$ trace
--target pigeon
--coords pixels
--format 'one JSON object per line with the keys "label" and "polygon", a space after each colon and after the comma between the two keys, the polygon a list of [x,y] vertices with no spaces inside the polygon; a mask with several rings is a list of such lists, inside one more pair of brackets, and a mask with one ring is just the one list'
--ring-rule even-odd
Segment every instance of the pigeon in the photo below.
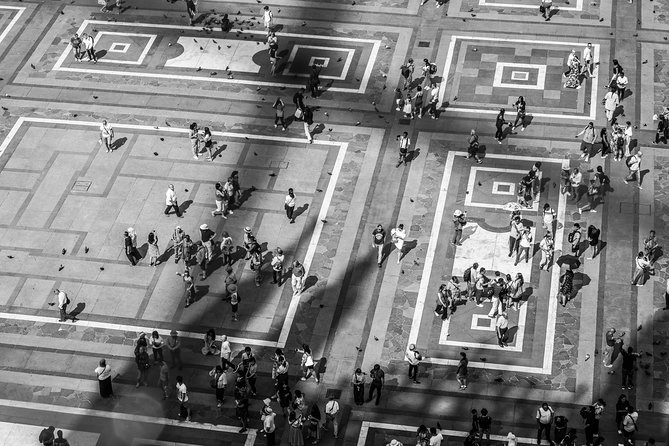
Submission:
{"label": "pigeon", "polygon": [[327,223],[327,220],[323,219],[321,219],[321,221],[323,224]]}
{"label": "pigeon", "polygon": [[355,6],[356,4],[355,0],[354,2],[353,0],[352,5]]}
{"label": "pigeon", "polygon": [[362,349],[359,347],[357,346],[355,347],[358,352],[362,352]]}
{"label": "pigeon", "polygon": [[195,70],[198,72],[202,70],[202,69],[203,68],[199,67]]}
{"label": "pigeon", "polygon": [[411,198],[410,197],[410,202],[414,203],[413,202],[415,201]]}
{"label": "pigeon", "polygon": [[319,308],[323,308],[325,306],[323,304],[319,304]]}
{"label": "pigeon", "polygon": [[469,350],[468,347],[462,347],[463,350]]}
{"label": "pigeon", "polygon": [[317,192],[323,192],[323,190],[321,189],[316,189]]}
{"label": "pigeon", "polygon": [[648,62],[648,60],[645,60],[641,63],[643,64],[647,64]]}
{"label": "pigeon", "polygon": [[340,57],[337,59],[337,62],[341,62],[343,59],[344,58]]}
{"label": "pigeon", "polygon": [[591,357],[590,354],[586,354],[585,359],[585,361],[588,361],[590,358]]}
{"label": "pigeon", "polygon": [[62,271],[64,269],[64,265],[61,264],[58,270],[58,271]]}
{"label": "pigeon", "polygon": [[153,152],[154,156],[158,156],[159,155],[158,152]]}
{"label": "pigeon", "polygon": [[74,115],[73,113],[73,117],[77,117],[79,115],[75,113]]}
{"label": "pigeon", "polygon": [[272,172],[272,173],[269,174],[270,177],[275,177],[276,175],[276,174]]}
{"label": "pigeon", "polygon": [[327,174],[331,176],[333,174],[331,172],[327,172]]}
{"label": "pigeon", "polygon": [[100,267],[100,269],[99,267],[100,271],[104,271],[104,267]]}
{"label": "pigeon", "polygon": [[93,98],[94,99],[98,99],[98,96],[94,95]]}
{"label": "pigeon", "polygon": [[360,121],[357,121],[355,125],[355,126],[359,126],[361,124]]}
{"label": "pigeon", "polygon": [[380,339],[376,336],[374,336],[374,340],[377,341]]}
{"label": "pigeon", "polygon": [[486,362],[487,360],[487,358],[483,357],[478,358],[483,362]]}
{"label": "pigeon", "polygon": [[30,65],[32,69],[36,69],[36,66],[35,65],[31,63]]}
{"label": "pigeon", "polygon": [[221,46],[219,44],[218,46],[218,50],[221,50]]}
{"label": "pigeon", "polygon": [[89,249],[86,245],[84,251],[86,253],[90,252],[89,251]]}
{"label": "pigeon", "polygon": [[161,139],[159,140],[164,141],[164,138],[162,137],[159,138]]}
{"label": "pigeon", "polygon": [[637,331],[640,331],[642,329],[642,325],[639,325],[637,329]]}
{"label": "pigeon", "polygon": [[62,250],[62,255],[65,255],[67,251],[64,247]]}
{"label": "pigeon", "polygon": [[12,259],[15,257],[11,255],[7,255],[7,258]]}
{"label": "pigeon", "polygon": [[197,42],[197,40],[195,38],[193,39],[196,44]]}
{"label": "pigeon", "polygon": [[503,382],[503,379],[501,378],[497,378],[495,379],[494,380],[494,381],[499,383]]}
{"label": "pigeon", "polygon": [[202,46],[198,47],[201,49],[199,50],[203,50],[203,47]]}
{"label": "pigeon", "polygon": [[189,191],[186,187],[184,190],[185,192],[189,192]]}
{"label": "pigeon", "polygon": [[217,72],[215,71],[213,71],[209,74],[212,76],[218,75],[217,74]]}
{"label": "pigeon", "polygon": [[253,152],[254,156],[258,156],[259,155],[255,152]]}

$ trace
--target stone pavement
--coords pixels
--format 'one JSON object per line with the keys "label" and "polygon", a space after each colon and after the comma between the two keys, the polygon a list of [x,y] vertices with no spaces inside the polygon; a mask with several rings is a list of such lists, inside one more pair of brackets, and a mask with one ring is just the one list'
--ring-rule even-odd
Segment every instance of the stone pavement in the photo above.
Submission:
{"label": "stone pavement", "polygon": [[[0,1],[0,292],[0,441],[28,444],[43,425],[63,429],[73,445],[264,445],[258,413],[264,398],[272,394],[271,358],[277,346],[287,353],[291,387],[304,391],[308,402],[323,405],[330,394],[341,397],[341,439],[323,432],[322,444],[382,446],[394,438],[411,445],[417,425],[440,423],[449,442],[461,442],[470,425],[470,409],[486,407],[493,417],[493,442],[500,444],[511,430],[526,444],[534,443],[536,407],[546,400],[580,430],[579,408],[602,396],[608,403],[601,425],[606,444],[618,442],[613,416],[617,394],[626,393],[640,412],[639,442],[652,435],[661,444],[668,444],[669,312],[663,311],[669,263],[663,253],[655,262],[655,274],[644,287],[630,287],[635,256],[649,230],[655,229],[663,246],[669,199],[669,163],[664,144],[651,145],[656,124],[651,117],[665,106],[669,73],[666,37],[668,2],[558,1],[550,22],[543,22],[532,0],[450,0],[437,10],[435,2],[375,0],[317,2],[284,0],[269,4],[276,18],[281,60],[276,75],[271,76],[260,1],[200,0],[195,26],[189,27],[183,1],[125,0],[123,12],[101,13],[95,1]],[[520,311],[511,311],[509,347],[499,348],[488,313],[490,305],[462,304],[446,323],[433,315],[436,289],[476,260],[493,273],[523,274],[526,283]],[[587,164],[579,155],[577,134],[589,120],[599,129],[606,124],[600,104],[614,57],[624,66],[631,85],[619,113],[634,126],[631,148],[643,152],[641,188],[623,183],[625,164],[595,155]],[[197,241],[203,222],[218,234],[228,231],[237,247],[233,259],[241,296],[238,321],[233,321],[225,293],[222,259],[214,258],[207,279],[196,279],[196,303],[187,309],[170,238],[177,223]],[[209,327],[231,338],[235,362],[247,344],[259,359],[258,394],[251,399],[251,429],[241,434],[230,384],[222,407],[217,409],[208,374],[219,359],[201,354],[202,338]],[[184,369],[170,369],[170,390],[178,373],[188,385],[194,422],[179,419],[174,391],[163,401],[155,365],[149,371],[149,386],[137,389],[133,344],[139,332],[156,329],[165,337],[175,328],[182,336]],[[415,84],[419,84],[423,57],[438,65],[439,119],[408,119],[396,110],[394,89],[401,85],[400,66],[411,56],[416,62]],[[506,254],[509,202],[514,202],[518,179],[537,161],[542,161],[540,200],[521,215],[535,238],[530,261],[516,265]],[[580,168],[586,183],[600,164],[611,177],[611,186],[594,213],[578,213],[578,204],[558,193],[560,168]],[[620,390],[620,358],[611,370],[602,366],[603,334],[610,326],[624,333],[624,342],[640,351],[634,389]],[[301,295],[269,283],[271,250],[278,246],[307,267],[306,287]],[[322,90],[317,98],[304,97],[314,112],[313,144],[307,143],[302,123],[293,119],[292,94],[306,82],[313,63],[322,64]],[[367,372],[378,362],[387,374],[380,405],[355,405],[349,383],[356,366]],[[592,41],[596,63],[595,76],[577,90],[562,88],[565,61],[572,48],[579,52]],[[601,228],[602,252],[593,259],[569,260],[567,234],[574,222]],[[145,256],[147,233],[157,231],[162,264],[152,268],[145,257],[135,268],[124,258],[122,233],[129,227],[137,229],[140,253]],[[402,261],[389,243],[383,265],[377,268],[370,232],[381,222],[388,231],[403,222],[408,233]],[[238,170],[242,192],[241,203],[226,220],[214,216],[214,182],[223,181]],[[538,269],[543,203],[557,211],[555,264],[548,273]],[[502,106],[513,121],[513,103],[520,94],[527,98],[528,129],[505,134],[501,145],[493,140],[495,115]],[[263,283],[257,288],[241,244],[246,225],[258,236],[264,250]],[[192,159],[187,129],[191,121],[213,130],[214,160]],[[68,40],[74,31],[94,35],[99,63],[75,60]],[[115,400],[101,400],[93,370],[102,356],[113,366]],[[299,346],[311,345],[322,382],[301,381]],[[563,309],[556,301],[559,277],[570,264],[575,273],[574,298]],[[425,355],[417,385],[409,382],[404,354],[411,342]],[[162,215],[165,189],[174,183],[185,218]],[[462,246],[451,246],[453,210],[469,213]],[[69,292],[71,322],[58,323],[53,288]],[[460,391],[454,377],[458,358],[463,350],[470,357],[468,389]],[[464,158],[470,128],[478,132],[483,152],[481,165]],[[412,141],[410,163],[397,168],[397,135],[406,130]],[[114,151],[100,150],[99,125],[104,118],[115,127]],[[287,131],[274,128],[272,104],[278,96],[286,103]],[[295,189],[297,205],[295,224],[286,219],[282,201],[289,186]],[[288,423],[277,416],[279,443],[288,444]],[[227,13],[233,25],[226,33],[217,22]]]}

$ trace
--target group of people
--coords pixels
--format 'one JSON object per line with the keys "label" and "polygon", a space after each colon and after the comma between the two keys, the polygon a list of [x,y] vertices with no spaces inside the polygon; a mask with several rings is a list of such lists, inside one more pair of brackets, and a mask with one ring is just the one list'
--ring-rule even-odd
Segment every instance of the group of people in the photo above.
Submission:
{"label": "group of people", "polygon": [[420,77],[414,79],[415,65],[413,59],[409,58],[406,63],[401,66],[401,74],[403,82],[403,89],[397,88],[395,101],[397,110],[402,112],[405,117],[410,119],[421,118],[426,110],[432,119],[438,119],[437,111],[439,98],[439,86],[434,77],[437,72],[437,67],[435,63],[429,61],[427,58],[423,60]]}

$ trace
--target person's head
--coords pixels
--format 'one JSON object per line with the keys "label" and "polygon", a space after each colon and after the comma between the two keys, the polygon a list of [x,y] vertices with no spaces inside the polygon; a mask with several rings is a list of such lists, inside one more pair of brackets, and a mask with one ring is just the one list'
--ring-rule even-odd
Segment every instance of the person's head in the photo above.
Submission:
{"label": "person's head", "polygon": [[373,370],[377,371],[380,370],[380,366],[379,364],[375,364],[373,367]]}
{"label": "person's head", "polygon": [[402,230],[404,229],[404,225],[403,224],[399,224],[398,227],[398,229]]}
{"label": "person's head", "polygon": [[267,6],[263,6],[265,7],[263,8],[265,11],[269,11],[269,6],[265,5]]}
{"label": "person's head", "polygon": [[178,332],[176,330],[172,330],[170,333],[170,335],[174,338],[176,338],[178,336]]}
{"label": "person's head", "polygon": [[549,210],[551,207],[549,203],[545,203],[543,207],[544,210]]}
{"label": "person's head", "polygon": [[476,270],[477,269],[479,268],[479,265],[476,261],[474,264],[473,262],[472,268]]}
{"label": "person's head", "polygon": [[416,348],[415,344],[410,344],[409,347],[409,351],[414,351]]}
{"label": "person's head", "polygon": [[105,366],[106,368],[106,361],[105,359],[101,359],[99,362],[99,366],[104,368]]}
{"label": "person's head", "polygon": [[578,223],[574,223],[573,228],[576,229],[580,229],[580,224]]}
{"label": "person's head", "polygon": [[619,76],[620,77],[624,77],[625,75],[625,73],[621,70],[620,69]]}
{"label": "person's head", "polygon": [[500,315],[501,317],[508,318],[508,313],[505,311],[503,311]]}
{"label": "person's head", "polygon": [[[627,408],[627,412],[630,414],[634,413],[635,411],[634,407],[630,405]],[[629,347],[628,350],[632,348],[630,347]]]}
{"label": "person's head", "polygon": [[518,101],[522,103],[523,101],[524,103],[524,98],[523,96],[519,96],[518,99]]}
{"label": "person's head", "polygon": [[355,374],[360,375],[362,374],[362,372],[361,368],[356,368],[355,373]]}
{"label": "person's head", "polygon": [[408,132],[404,131],[406,132],[403,132],[403,137],[406,137],[404,138],[408,137]]}
{"label": "person's head", "polygon": [[474,135],[476,134],[475,129],[471,129],[470,131],[470,135]]}
{"label": "person's head", "polygon": [[552,235],[550,231],[546,231],[545,235],[543,236],[548,239],[552,238]]}
{"label": "person's head", "polygon": [[656,231],[654,230],[650,230],[649,232],[649,236],[654,237],[656,235]]}
{"label": "person's head", "polygon": [[211,131],[210,131],[209,127],[204,127],[204,134],[207,135],[211,135]]}
{"label": "person's head", "polygon": [[413,64],[414,62],[415,61],[411,58],[409,58],[408,61],[409,64]]}
{"label": "person's head", "polygon": [[291,423],[295,421],[297,417],[295,411],[290,411],[288,419],[289,423]]}
{"label": "person's head", "polygon": [[142,353],[146,353],[147,351],[147,350],[146,346],[140,346],[139,348],[139,352]]}
{"label": "person's head", "polygon": [[521,218],[520,215],[515,215],[513,218],[514,221],[516,222],[520,222]]}
{"label": "person's head", "polygon": [[485,416],[489,413],[488,412],[486,408],[482,408],[481,411],[481,415]]}
{"label": "person's head", "polygon": [[541,406],[544,410],[548,410],[549,406],[547,402],[543,402]]}
{"label": "person's head", "polygon": [[417,93],[420,93],[422,91],[422,87],[421,86],[417,86]]}
{"label": "person's head", "polygon": [[176,377],[176,380],[177,384],[183,384],[183,377],[179,375],[179,376]]}
{"label": "person's head", "polygon": [[504,115],[505,111],[505,109],[504,108],[500,108],[499,113],[500,115]]}
{"label": "person's head", "polygon": [[[62,430],[59,430],[56,432],[58,439],[63,439],[63,432]],[[654,440],[653,443],[654,445]]]}
{"label": "person's head", "polygon": [[174,186],[173,184],[169,184],[168,187],[170,190],[174,190]]}
{"label": "person's head", "polygon": [[300,88],[298,92],[301,94],[305,92],[306,91],[305,88]]}
{"label": "person's head", "polygon": [[[597,166],[596,169],[597,173],[603,173],[603,169],[602,166]],[[604,128],[603,130],[605,130]]]}
{"label": "person's head", "polygon": [[139,338],[142,339],[144,339],[146,335],[144,332],[140,332],[139,334]]}
{"label": "person's head", "polygon": [[472,415],[477,415],[478,413],[477,409],[472,409],[471,412]]}
{"label": "person's head", "polygon": [[627,352],[628,354],[632,354],[634,351],[633,347],[629,346],[628,345]]}
{"label": "person's head", "polygon": [[640,251],[637,256],[637,258],[643,258],[644,256],[644,252]]}
{"label": "person's head", "polygon": [[301,398],[302,396],[302,392],[299,390],[295,390],[294,394],[296,398]]}
{"label": "person's head", "polygon": [[[124,231],[124,236],[129,236],[129,235],[128,231]],[[57,293],[57,291],[53,291],[56,293]]]}
{"label": "person's head", "polygon": [[249,363],[252,364],[256,364],[256,360],[255,357],[251,357],[249,360]]}
{"label": "person's head", "polygon": [[215,330],[212,328],[211,328],[206,332],[206,336],[213,340],[214,340],[216,335],[215,334]]}
{"label": "person's head", "polygon": [[598,404],[602,406],[606,406],[606,402],[601,398],[598,398],[597,403]]}
{"label": "person's head", "polygon": [[511,281],[512,279],[512,278],[511,274],[506,274],[505,278],[506,278],[507,281]]}
{"label": "person's head", "polygon": [[158,338],[159,336],[159,334],[157,330],[154,330],[152,333],[152,337],[154,338]]}
{"label": "person's head", "polygon": [[250,354],[251,352],[251,348],[248,346],[247,345],[244,349],[244,350],[246,354]]}
{"label": "person's head", "polygon": [[289,188],[288,190],[288,194],[292,196],[294,193],[293,188]]}
{"label": "person's head", "polygon": [[103,119],[102,122],[103,125],[107,125],[107,120]]}
{"label": "person's head", "polygon": [[595,184],[595,179],[590,179],[589,182],[592,186],[593,185]]}
{"label": "person's head", "polygon": [[592,46],[592,45],[589,41],[587,44],[587,48],[591,48]]}
{"label": "person's head", "polygon": [[425,64],[425,65],[429,65],[429,60],[426,58],[423,59],[423,60]]}
{"label": "person's head", "polygon": [[300,262],[298,260],[294,260],[292,264],[293,268],[297,268],[301,266]]}
{"label": "person's head", "polygon": [[430,427],[430,434],[434,436],[438,435],[437,434],[437,431],[435,427]]}
{"label": "person's head", "polygon": [[594,123],[593,122],[589,122],[587,125],[588,128],[592,128],[594,127]]}
{"label": "person's head", "polygon": [[457,276],[452,276],[451,279],[452,282],[456,284],[460,283],[459,282],[459,280]]}
{"label": "person's head", "polygon": [[460,352],[461,359],[466,359],[467,357],[465,352]]}
{"label": "person's head", "polygon": [[619,66],[619,61],[617,59],[613,59],[612,63],[613,63],[614,66]]}
{"label": "person's head", "polygon": [[305,344],[302,344],[302,349],[303,349],[305,353],[311,354],[311,351],[309,345]]}
{"label": "person's head", "polygon": [[[655,444],[655,439],[652,437],[650,437],[646,442],[646,446],[654,446]],[[61,432],[60,430],[59,432]]]}
{"label": "person's head", "polygon": [[281,255],[283,254],[283,250],[279,247],[278,246],[275,250],[275,251],[277,255]]}
{"label": "person's head", "polygon": [[197,130],[198,128],[198,127],[197,123],[193,122],[192,122],[189,127],[191,131],[192,130]]}
{"label": "person's head", "polygon": [[627,396],[624,394],[620,394],[619,399],[618,397],[618,402],[626,402],[627,400]]}
{"label": "person's head", "polygon": [[78,33],[74,33],[74,37],[77,38],[79,37]]}
{"label": "person's head", "polygon": [[231,266],[227,266],[226,268],[226,272],[229,274],[233,272],[233,268]]}

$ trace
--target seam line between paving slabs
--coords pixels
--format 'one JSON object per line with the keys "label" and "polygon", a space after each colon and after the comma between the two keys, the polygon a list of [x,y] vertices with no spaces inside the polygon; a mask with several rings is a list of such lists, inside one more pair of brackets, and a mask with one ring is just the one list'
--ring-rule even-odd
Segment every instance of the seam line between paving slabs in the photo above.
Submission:
{"label": "seam line between paving slabs", "polygon": [[12,29],[16,24],[27,8],[25,7],[8,6],[4,5],[0,5],[0,9],[6,9],[13,10],[17,11],[15,17],[11,20],[9,24],[5,29],[0,35],[0,44],[5,39]]}
{"label": "seam line between paving slabs", "polygon": [[[348,148],[348,142],[318,141],[320,145],[339,146],[339,150],[328,186],[323,201],[314,230],[311,237],[304,260],[305,269],[309,271],[320,237],[323,227],[322,221],[326,218]],[[291,299],[278,340],[271,341],[241,338],[229,338],[234,342],[274,347],[284,347],[291,329],[302,294]],[[0,147],[0,155],[1,157],[24,122],[55,124],[67,124],[76,126],[97,127],[99,123],[90,121],[73,121],[57,119],[19,117]],[[303,139],[227,132],[212,132],[213,135],[222,137],[237,138],[249,137],[255,139],[269,141],[294,142],[304,143]],[[181,134],[186,134],[189,130],[177,128],[144,125],[112,123],[117,128],[122,129],[158,131]],[[139,327],[127,325],[92,322],[79,320],[76,324],[92,327],[114,329],[123,326],[125,331],[146,331],[146,327]],[[52,322],[56,323],[54,319],[44,317],[25,315],[15,315],[11,313],[0,313],[0,317],[8,319],[30,320],[36,322]],[[195,333],[188,333],[183,336],[201,338],[201,334]]]}

